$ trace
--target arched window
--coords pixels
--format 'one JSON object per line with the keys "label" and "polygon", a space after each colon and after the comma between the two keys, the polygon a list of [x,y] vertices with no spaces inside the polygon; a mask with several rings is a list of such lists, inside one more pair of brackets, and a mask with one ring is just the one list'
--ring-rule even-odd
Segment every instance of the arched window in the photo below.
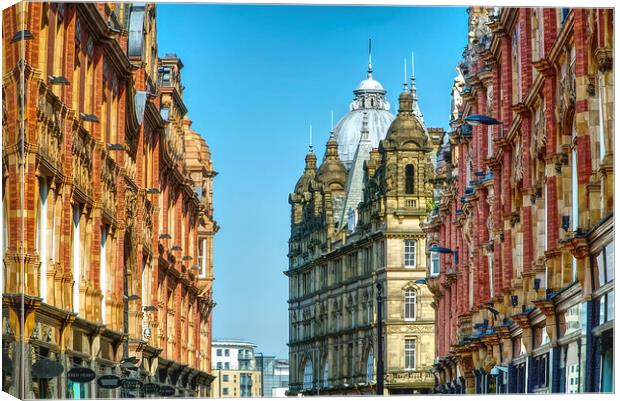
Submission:
{"label": "arched window", "polygon": [[307,359],[304,366],[303,381],[303,389],[311,389],[313,384],[313,374],[312,363],[310,359]]}
{"label": "arched window", "polygon": [[370,349],[368,354],[366,368],[366,380],[369,384],[374,378],[374,360],[373,351],[374,350]]}
{"label": "arched window", "polygon": [[404,297],[404,316],[405,320],[415,320],[416,316],[416,291],[412,289],[406,289]]}
{"label": "arched window", "polygon": [[406,194],[413,194],[414,192],[414,167],[412,164],[408,164],[405,169],[405,190]]}

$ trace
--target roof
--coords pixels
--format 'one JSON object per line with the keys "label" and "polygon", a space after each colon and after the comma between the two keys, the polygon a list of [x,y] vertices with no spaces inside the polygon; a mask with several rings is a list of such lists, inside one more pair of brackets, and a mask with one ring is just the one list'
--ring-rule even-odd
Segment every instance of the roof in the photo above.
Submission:
{"label": "roof", "polygon": [[212,341],[212,345],[213,347],[218,346],[222,346],[227,345],[225,346],[250,347],[255,348],[258,346],[255,344],[247,341],[236,339],[216,339]]}

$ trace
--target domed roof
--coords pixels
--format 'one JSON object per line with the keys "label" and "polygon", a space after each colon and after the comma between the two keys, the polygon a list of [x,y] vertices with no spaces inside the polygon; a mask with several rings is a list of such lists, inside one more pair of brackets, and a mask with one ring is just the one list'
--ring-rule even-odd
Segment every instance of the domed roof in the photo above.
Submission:
{"label": "domed roof", "polygon": [[404,90],[399,97],[399,109],[397,117],[388,128],[386,137],[383,143],[384,148],[403,145],[401,144],[412,141],[420,148],[426,148],[429,140],[424,124],[414,111],[414,104],[415,98],[411,92]]}
{"label": "domed roof", "polygon": [[369,64],[367,79],[363,80],[354,91],[355,98],[350,105],[350,110],[337,124],[333,131],[338,145],[338,151],[340,159],[347,169],[351,167],[360,139],[364,112],[366,112],[367,118],[368,137],[371,143],[371,148],[377,148],[381,140],[385,138],[388,129],[395,116],[389,112],[390,106],[385,97],[386,92],[380,82],[372,78],[372,68]]}
{"label": "domed roof", "polygon": [[339,158],[348,169],[351,166],[360,140],[363,117],[364,110],[367,112],[369,136],[372,148],[378,148],[380,141],[385,138],[388,129],[395,117],[388,110],[374,109],[359,109],[357,110],[352,110],[345,115],[339,122],[334,129],[334,135],[339,146]]}
{"label": "domed roof", "polygon": [[338,156],[338,146],[334,137],[330,136],[326,146],[325,158],[324,159],[316,174],[316,179],[321,182],[328,185],[335,183],[341,184],[343,188],[346,182],[347,174],[347,170],[339,159]]}
{"label": "domed roof", "polygon": [[305,159],[305,165],[304,174],[300,178],[296,184],[295,188],[295,192],[298,193],[303,192],[307,189],[307,185],[315,178],[316,172],[316,156],[310,147]]}
{"label": "domed roof", "polygon": [[371,75],[368,78],[360,82],[360,83],[355,90],[354,93],[360,91],[374,91],[386,93],[383,87],[379,81],[373,79]]}

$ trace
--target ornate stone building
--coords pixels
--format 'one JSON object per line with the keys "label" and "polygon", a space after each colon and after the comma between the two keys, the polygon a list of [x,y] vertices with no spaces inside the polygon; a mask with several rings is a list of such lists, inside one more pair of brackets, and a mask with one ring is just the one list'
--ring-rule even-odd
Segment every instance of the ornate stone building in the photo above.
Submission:
{"label": "ornate stone building", "polygon": [[339,122],[327,141],[324,159],[319,168],[312,147],[306,156],[305,170],[289,199],[291,206],[291,235],[289,243],[289,306],[290,394],[375,394],[377,363],[377,284],[382,288],[384,353],[380,357],[384,362],[385,394],[425,392],[434,387],[434,378],[430,370],[434,356],[434,316],[431,294],[426,286],[425,236],[420,227],[432,200],[432,142],[439,137],[438,130],[426,129],[418,106],[412,76],[411,91],[406,88],[399,98],[399,110],[396,119],[391,115],[382,85],[372,77],[372,69],[369,62],[368,76],[356,89],[349,113]]}
{"label": "ornate stone building", "polygon": [[439,274],[429,274],[428,285],[433,293],[437,319],[437,358],[434,366],[440,392],[461,393],[492,393],[613,392],[614,259],[613,214],[613,9],[492,8],[469,8],[469,38],[453,89],[452,130],[440,145],[436,183],[441,196],[424,229]]}
{"label": "ornate stone building", "polygon": [[[183,101],[180,74],[182,63],[174,54],[158,58],[156,36],[156,9],[153,3],[49,3],[29,2],[18,4],[3,11],[3,76],[2,161],[3,165],[2,252],[4,282],[2,315],[3,391],[22,398],[89,398],[158,395],[207,396],[212,378],[210,374],[211,318],[212,238],[218,227],[213,218],[211,183],[214,173],[206,143],[191,127]],[[113,375],[108,384],[124,379],[122,388],[106,389],[99,380],[102,375]]]}

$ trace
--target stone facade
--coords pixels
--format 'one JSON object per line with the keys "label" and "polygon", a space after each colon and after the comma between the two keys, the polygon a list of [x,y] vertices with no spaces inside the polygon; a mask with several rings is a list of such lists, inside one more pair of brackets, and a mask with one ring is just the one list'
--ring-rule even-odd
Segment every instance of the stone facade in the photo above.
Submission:
{"label": "stone facade", "polygon": [[[92,369],[97,375],[110,374],[165,386],[175,394],[188,396],[209,395],[210,375],[211,318],[212,238],[218,227],[213,218],[211,180],[214,174],[208,147],[200,135],[193,131],[182,99],[181,62],[176,56],[157,57],[156,10],[153,4],[87,3],[83,4],[23,2],[3,11],[3,198],[2,221],[4,226],[2,253],[4,272],[2,341],[3,345],[3,391],[22,398],[114,398],[125,390],[100,388],[96,379],[82,384],[68,379],[68,371],[77,366]],[[135,356],[134,370],[120,360]],[[146,392],[133,391],[131,395],[145,396]],[[63,370],[46,377],[55,367]]]}
{"label": "stone facade", "polygon": [[[426,286],[425,236],[420,227],[432,202],[432,145],[441,130],[426,129],[420,116],[415,115],[416,99],[414,90],[410,91],[406,88],[400,96],[400,110],[386,133],[379,133],[383,139],[377,148],[372,149],[365,112],[355,156],[348,170],[339,160],[337,139],[332,135],[328,140],[324,159],[318,170],[312,149],[307,153],[305,170],[289,199],[292,209],[289,248],[289,326],[290,395],[371,394],[376,393],[377,351],[377,284],[382,288],[384,354],[385,394],[426,392],[434,387],[434,376],[429,372],[433,362],[435,345],[434,312],[431,307],[432,297]],[[360,88],[372,87],[373,93],[386,93],[371,77],[369,64],[369,79],[361,83]],[[342,205],[352,202],[353,208],[343,210]]]}
{"label": "stone facade", "polygon": [[[613,159],[614,137],[613,110],[613,9],[492,8],[469,8],[469,40],[453,87],[452,130],[440,146],[436,183],[440,198],[425,227],[429,245],[437,245],[429,256],[438,263],[438,275],[429,275],[428,284],[433,293],[437,319],[437,358],[434,367],[438,383],[437,391],[449,393],[529,393],[613,391],[613,226]],[[485,122],[473,115],[493,117]]]}

